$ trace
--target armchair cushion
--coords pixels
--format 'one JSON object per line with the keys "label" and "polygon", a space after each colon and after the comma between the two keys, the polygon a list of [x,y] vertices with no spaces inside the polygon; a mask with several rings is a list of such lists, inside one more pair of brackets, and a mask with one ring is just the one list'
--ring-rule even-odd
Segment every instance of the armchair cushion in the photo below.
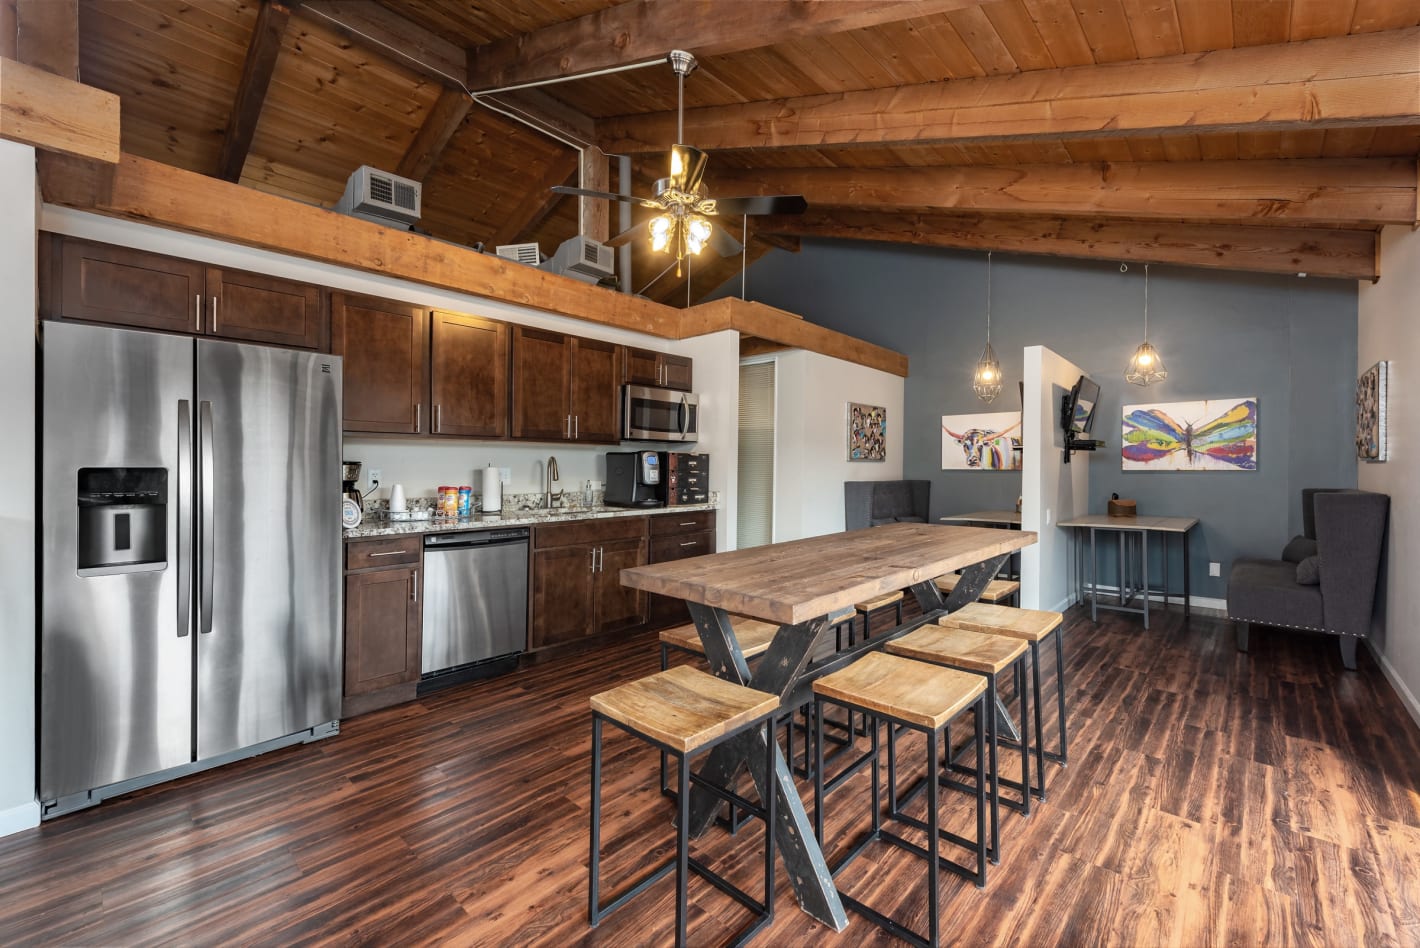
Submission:
{"label": "armchair cushion", "polygon": [[1299,562],[1296,567],[1296,582],[1303,585],[1316,586],[1320,584],[1320,562],[1318,556],[1312,555]]}
{"label": "armchair cushion", "polygon": [[890,480],[886,481],[845,481],[845,529],[852,530],[898,522],[926,522],[929,510],[930,482],[925,480]]}
{"label": "armchair cushion", "polygon": [[1298,584],[1297,566],[1283,560],[1239,559],[1234,561],[1229,576],[1227,595],[1228,611],[1231,618],[1263,624],[1318,630],[1325,629],[1321,587]]}
{"label": "armchair cushion", "polygon": [[1315,556],[1317,552],[1317,542],[1315,538],[1299,535],[1291,539],[1283,550],[1281,559],[1293,563],[1299,563],[1309,557]]}

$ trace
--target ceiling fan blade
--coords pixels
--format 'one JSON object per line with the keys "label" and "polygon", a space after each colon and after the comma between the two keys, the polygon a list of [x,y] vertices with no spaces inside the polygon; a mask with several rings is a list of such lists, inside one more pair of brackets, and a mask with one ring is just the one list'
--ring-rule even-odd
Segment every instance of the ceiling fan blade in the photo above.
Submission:
{"label": "ceiling fan blade", "polygon": [[650,220],[648,219],[618,234],[605,242],[605,246],[616,248],[644,236],[649,228]]}
{"label": "ceiling fan blade", "polygon": [[674,144],[670,152],[669,181],[674,188],[686,192],[697,192],[703,179],[708,161],[708,154],[698,149],[680,144]]}
{"label": "ceiling fan blade", "polygon": [[580,188],[559,185],[551,188],[552,192],[563,195],[592,197],[609,200],[622,201],[629,203],[643,203],[644,199],[633,196]]}
{"label": "ceiling fan blade", "polygon": [[708,219],[712,225],[712,233],[707,245],[721,257],[729,257],[739,254],[743,249],[743,245],[740,241],[739,236],[714,217]]}
{"label": "ceiling fan blade", "polygon": [[803,195],[771,195],[743,197],[716,198],[716,213],[733,215],[801,214],[807,209],[807,203]]}

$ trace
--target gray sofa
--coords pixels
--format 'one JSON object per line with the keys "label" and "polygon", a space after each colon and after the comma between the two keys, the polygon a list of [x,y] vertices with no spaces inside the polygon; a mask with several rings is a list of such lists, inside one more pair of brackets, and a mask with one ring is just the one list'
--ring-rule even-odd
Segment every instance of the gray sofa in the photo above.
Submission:
{"label": "gray sofa", "polygon": [[1237,648],[1248,651],[1250,624],[1287,629],[1322,632],[1339,636],[1344,666],[1355,670],[1357,641],[1369,633],[1388,512],[1388,495],[1356,490],[1308,489],[1303,491],[1304,534],[1288,543],[1281,560],[1244,558],[1234,561],[1229,574],[1227,596],[1228,616],[1237,623]]}
{"label": "gray sofa", "polygon": [[929,506],[930,480],[890,480],[845,482],[845,529],[851,530],[895,522],[927,522]]}

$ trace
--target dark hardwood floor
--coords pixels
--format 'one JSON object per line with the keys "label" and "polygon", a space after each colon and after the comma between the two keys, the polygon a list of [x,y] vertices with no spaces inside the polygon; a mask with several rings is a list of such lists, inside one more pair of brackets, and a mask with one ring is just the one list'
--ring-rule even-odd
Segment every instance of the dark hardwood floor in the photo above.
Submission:
{"label": "dark hardwood floor", "polygon": [[[459,688],[347,722],[338,737],[254,759],[116,800],[0,840],[0,944],[318,943],[669,944],[675,917],[670,878],[592,931],[585,924],[590,694],[658,667],[654,636],[646,633],[613,648]],[[1072,741],[1069,768],[1050,767],[1049,799],[1027,819],[1003,810],[1003,859],[983,892],[950,875],[942,881],[945,940],[969,945],[1414,945],[1420,942],[1420,733],[1364,648],[1358,673],[1343,672],[1334,640],[1255,631],[1252,655],[1236,653],[1230,627],[1220,620],[1169,613],[1145,633],[1134,618],[1111,615],[1096,626],[1077,608],[1065,625]],[[671,849],[670,804],[656,793],[655,755],[619,734],[607,743],[606,868],[611,881]],[[873,849],[840,880],[845,889],[887,904],[922,927],[926,901],[920,864],[896,851]],[[777,919],[758,944],[892,944],[892,940],[856,916],[838,936],[799,911],[781,867]],[[740,909],[702,883],[691,888],[692,944],[716,943],[740,923]],[[751,825],[734,837],[717,828],[696,844],[702,857],[744,867],[734,876],[751,887],[761,832]],[[846,789],[829,799],[831,849],[867,820],[866,794]],[[951,819],[967,813],[954,798]]]}

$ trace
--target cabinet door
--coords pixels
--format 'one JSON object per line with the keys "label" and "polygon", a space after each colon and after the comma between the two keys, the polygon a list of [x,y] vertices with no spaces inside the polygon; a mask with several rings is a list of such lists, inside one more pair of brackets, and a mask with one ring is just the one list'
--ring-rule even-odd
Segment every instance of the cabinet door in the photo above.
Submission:
{"label": "cabinet door", "polygon": [[206,332],[223,338],[308,349],[325,349],[328,323],[324,297],[320,288],[309,284],[262,275],[208,267],[206,281],[207,293]]}
{"label": "cabinet door", "polygon": [[431,431],[435,434],[495,438],[506,437],[508,432],[508,390],[509,336],[507,324],[474,316],[435,311],[431,316]]}
{"label": "cabinet door", "polygon": [[693,360],[687,357],[662,353],[661,358],[661,369],[662,387],[688,392],[693,390],[692,384],[693,378]]}
{"label": "cabinet door", "polygon": [[343,410],[345,431],[418,433],[426,429],[425,413],[427,340],[427,313],[415,306],[337,292],[331,294],[332,353],[343,357]]}
{"label": "cabinet door", "polygon": [[512,437],[550,441],[566,440],[569,436],[571,408],[569,399],[571,364],[571,339],[563,334],[528,327],[514,326],[512,336]]}
{"label": "cabinet door", "polygon": [[574,338],[572,342],[572,397],[571,412],[574,417],[574,435],[577,440],[585,442],[616,443],[620,441],[618,380],[621,357],[621,346],[597,340]]}
{"label": "cabinet door", "polygon": [[591,634],[594,597],[593,548],[590,544],[538,550],[532,555],[532,620],[529,639],[529,650],[578,640]]}
{"label": "cabinet door", "polygon": [[345,582],[346,614],[344,693],[348,695],[366,694],[392,685],[416,681],[420,678],[421,629],[418,591],[419,571],[416,567],[378,570],[347,575]]}
{"label": "cabinet door", "polygon": [[201,330],[205,269],[203,264],[120,247],[62,238],[58,293],[53,295],[57,318],[93,321],[133,327],[193,333]]}
{"label": "cabinet door", "polygon": [[[670,562],[715,552],[715,535],[712,529],[694,533],[653,537],[651,541],[649,562],[654,563]],[[659,595],[650,595],[647,607],[648,624],[654,629],[690,622],[689,612],[683,600]]]}
{"label": "cabinet door", "polygon": [[659,354],[653,351],[627,347],[625,351],[624,368],[622,380],[625,384],[648,386],[657,386],[661,384]]}
{"label": "cabinet door", "polygon": [[641,591],[621,585],[620,570],[646,565],[646,542],[643,538],[607,542],[600,545],[597,559],[595,632],[611,632],[643,625],[646,620],[646,594]]}

